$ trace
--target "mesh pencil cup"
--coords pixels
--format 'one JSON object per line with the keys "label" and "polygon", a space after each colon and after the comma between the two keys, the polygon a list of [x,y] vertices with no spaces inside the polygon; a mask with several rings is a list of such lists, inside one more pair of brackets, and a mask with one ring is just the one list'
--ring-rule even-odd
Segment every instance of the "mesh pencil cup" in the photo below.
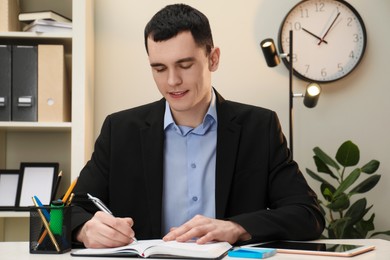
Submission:
{"label": "mesh pencil cup", "polygon": [[35,207],[30,207],[30,238],[29,249],[31,254],[59,254],[67,252],[71,250],[71,211],[72,207],[52,204],[51,206]]}

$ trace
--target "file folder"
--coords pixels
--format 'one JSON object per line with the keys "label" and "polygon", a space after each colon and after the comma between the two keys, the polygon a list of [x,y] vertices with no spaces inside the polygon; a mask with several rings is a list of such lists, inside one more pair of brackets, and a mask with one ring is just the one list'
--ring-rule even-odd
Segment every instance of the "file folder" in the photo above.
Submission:
{"label": "file folder", "polygon": [[0,45],[0,121],[11,121],[11,77],[12,79],[11,68],[12,48],[8,45]]}
{"label": "file folder", "polygon": [[43,44],[38,46],[38,122],[70,122],[70,89],[67,84],[65,68],[64,45],[49,45]]}
{"label": "file folder", "polygon": [[12,121],[37,121],[37,74],[38,67],[37,64],[37,46],[26,46],[14,45],[12,51]]}

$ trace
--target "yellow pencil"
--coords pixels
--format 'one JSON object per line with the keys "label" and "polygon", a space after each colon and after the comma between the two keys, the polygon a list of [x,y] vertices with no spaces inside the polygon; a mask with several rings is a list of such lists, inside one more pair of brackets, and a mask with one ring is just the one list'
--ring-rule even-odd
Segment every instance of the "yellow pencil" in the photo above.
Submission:
{"label": "yellow pencil", "polygon": [[78,178],[76,178],[71,184],[65,194],[62,200],[63,203],[66,203],[74,188],[77,182]]}

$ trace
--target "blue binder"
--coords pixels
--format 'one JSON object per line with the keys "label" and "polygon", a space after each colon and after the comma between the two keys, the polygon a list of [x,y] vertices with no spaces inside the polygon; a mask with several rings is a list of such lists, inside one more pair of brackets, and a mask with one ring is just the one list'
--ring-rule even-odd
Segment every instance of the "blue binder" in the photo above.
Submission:
{"label": "blue binder", "polygon": [[12,121],[37,121],[38,117],[37,105],[38,87],[37,76],[38,78],[38,59],[37,46],[26,46],[14,45],[12,51]]}
{"label": "blue binder", "polygon": [[12,80],[11,71],[12,47],[9,45],[0,45],[0,121],[11,121],[11,78]]}

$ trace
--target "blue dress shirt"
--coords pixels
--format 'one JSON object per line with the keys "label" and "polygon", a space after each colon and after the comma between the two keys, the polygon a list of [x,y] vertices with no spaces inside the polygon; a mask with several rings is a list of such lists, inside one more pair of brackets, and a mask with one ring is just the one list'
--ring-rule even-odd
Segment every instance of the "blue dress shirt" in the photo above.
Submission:
{"label": "blue dress shirt", "polygon": [[212,99],[208,110],[201,124],[195,128],[183,126],[178,126],[174,121],[168,103],[166,103],[166,107],[164,119],[165,142],[164,149],[164,168],[163,187],[162,228],[163,234],[168,233],[171,227],[178,227],[196,215],[200,214],[208,217],[215,218],[215,176],[216,154],[217,130],[217,118],[215,102],[216,99],[214,91],[212,91]]}

